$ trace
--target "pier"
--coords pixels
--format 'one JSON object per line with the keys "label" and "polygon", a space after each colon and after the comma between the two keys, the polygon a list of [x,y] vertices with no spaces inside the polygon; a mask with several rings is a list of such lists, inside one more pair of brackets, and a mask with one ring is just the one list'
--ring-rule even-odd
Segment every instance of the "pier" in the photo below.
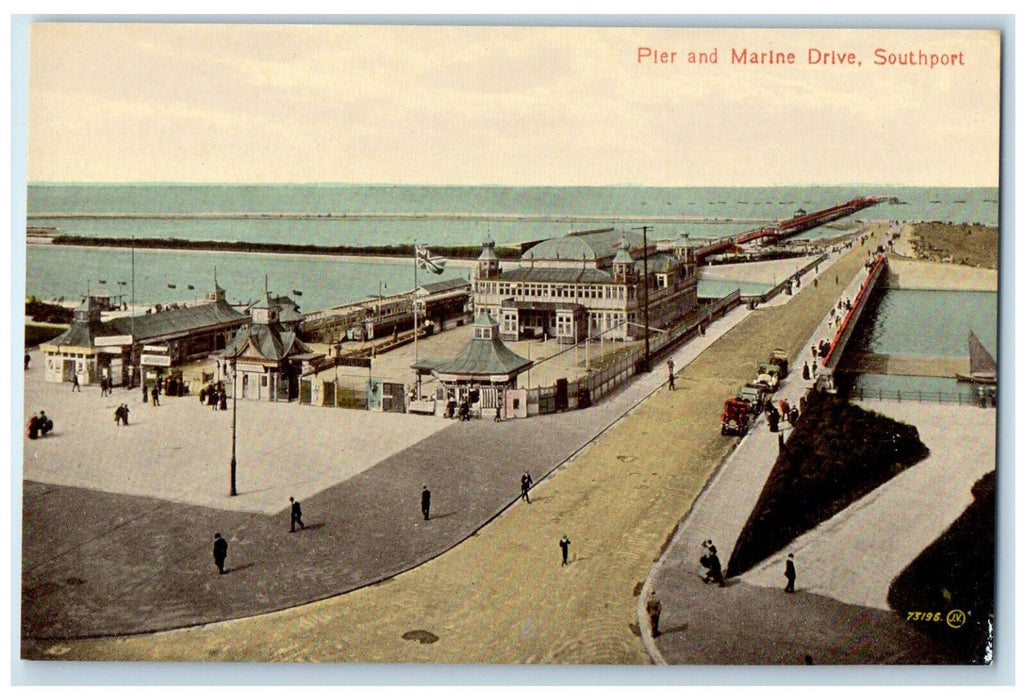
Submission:
{"label": "pier", "polygon": [[700,264],[709,256],[737,248],[746,243],[760,241],[764,244],[771,244],[806,231],[840,219],[877,204],[893,200],[893,198],[869,196],[860,198],[809,214],[800,209],[792,218],[779,222],[772,226],[758,228],[725,238],[698,249],[695,254],[696,261]]}

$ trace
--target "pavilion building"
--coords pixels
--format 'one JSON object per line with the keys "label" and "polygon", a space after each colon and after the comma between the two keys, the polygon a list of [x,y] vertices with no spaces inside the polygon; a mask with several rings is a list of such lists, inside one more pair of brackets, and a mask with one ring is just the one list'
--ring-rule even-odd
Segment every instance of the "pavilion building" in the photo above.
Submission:
{"label": "pavilion building", "polygon": [[299,376],[313,372],[313,363],[322,357],[324,353],[316,353],[298,338],[296,332],[283,324],[280,318],[281,308],[270,295],[266,294],[264,300],[252,306],[250,322],[238,330],[235,336],[221,354],[226,370],[229,362],[234,368],[236,375],[232,377],[233,395],[246,399],[272,401],[291,401],[299,396]]}
{"label": "pavilion building", "polygon": [[563,343],[575,343],[587,337],[611,339],[633,340],[644,336],[645,300],[647,287],[649,326],[663,329],[698,307],[695,252],[686,235],[678,237],[670,251],[657,251],[655,244],[636,232],[607,228],[577,232],[542,242],[524,251],[517,268],[502,270],[492,240],[485,241],[475,273],[473,292],[475,311],[486,311],[500,322],[500,338],[512,341],[527,337],[552,337]]}
{"label": "pavilion building", "polygon": [[478,312],[472,327],[472,337],[458,355],[449,360],[422,359],[412,366],[419,376],[430,375],[439,381],[438,399],[444,400],[452,399],[459,403],[466,401],[479,410],[493,409],[503,401],[507,392],[517,388],[517,377],[533,365],[532,361],[516,354],[505,345],[500,337],[498,321],[486,312]]}

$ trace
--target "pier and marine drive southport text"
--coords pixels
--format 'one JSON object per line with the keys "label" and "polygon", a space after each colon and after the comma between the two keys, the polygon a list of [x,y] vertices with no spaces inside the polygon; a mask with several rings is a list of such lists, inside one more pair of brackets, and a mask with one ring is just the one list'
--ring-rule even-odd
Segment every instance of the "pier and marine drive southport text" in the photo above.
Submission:
{"label": "pier and marine drive southport text", "polygon": [[[706,50],[673,50],[669,47],[637,46],[635,54],[635,63],[643,65],[720,65],[784,66],[799,65],[839,66],[862,67],[864,57],[855,51],[839,48],[811,47],[793,50],[765,49],[747,47],[713,48]],[[936,52],[919,49],[876,47],[867,59],[868,65],[879,67],[906,67],[932,69],[948,69],[967,66],[965,51]]]}

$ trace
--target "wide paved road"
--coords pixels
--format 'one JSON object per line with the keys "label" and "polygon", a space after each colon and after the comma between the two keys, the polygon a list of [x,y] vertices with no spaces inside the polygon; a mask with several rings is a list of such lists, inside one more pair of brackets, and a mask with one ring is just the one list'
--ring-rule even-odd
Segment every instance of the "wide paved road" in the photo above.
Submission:
{"label": "wide paved road", "polygon": [[[752,375],[752,366],[780,345],[797,357],[806,339],[836,299],[835,274],[844,282],[861,269],[866,250],[857,246],[822,274],[818,287],[806,283],[789,304],[756,310],[680,372],[676,391],[659,390],[534,489],[531,505],[517,504],[466,541],[417,568],[373,586],[278,613],[156,635],[29,645],[34,656],[70,659],[342,661],[452,663],[571,663],[646,664],[651,662],[640,641],[634,599],[671,534],[735,441],[718,433],[721,402]],[[560,566],[558,540],[565,533],[572,541],[569,567]],[[573,443],[575,433],[569,425],[564,433],[549,431],[544,437]],[[531,430],[548,430],[534,420],[519,423]],[[566,416],[577,421],[601,406]],[[204,534],[214,523],[205,520],[196,529]],[[498,451],[517,449],[517,443],[495,446]],[[662,383],[665,373],[657,369],[651,377]],[[215,575],[209,585],[223,585]]]}

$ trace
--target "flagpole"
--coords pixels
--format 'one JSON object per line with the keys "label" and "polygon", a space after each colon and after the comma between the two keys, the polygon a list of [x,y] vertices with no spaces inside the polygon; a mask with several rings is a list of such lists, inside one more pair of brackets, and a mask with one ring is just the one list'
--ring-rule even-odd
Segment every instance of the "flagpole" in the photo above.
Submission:
{"label": "flagpole", "polygon": [[[412,297],[414,320],[414,338],[415,362],[419,362],[418,341],[417,337],[418,333],[418,321],[416,303],[416,292],[418,285],[417,273],[418,261],[418,245],[415,239],[414,246],[414,287]],[[419,381],[419,373],[418,378]]]}

